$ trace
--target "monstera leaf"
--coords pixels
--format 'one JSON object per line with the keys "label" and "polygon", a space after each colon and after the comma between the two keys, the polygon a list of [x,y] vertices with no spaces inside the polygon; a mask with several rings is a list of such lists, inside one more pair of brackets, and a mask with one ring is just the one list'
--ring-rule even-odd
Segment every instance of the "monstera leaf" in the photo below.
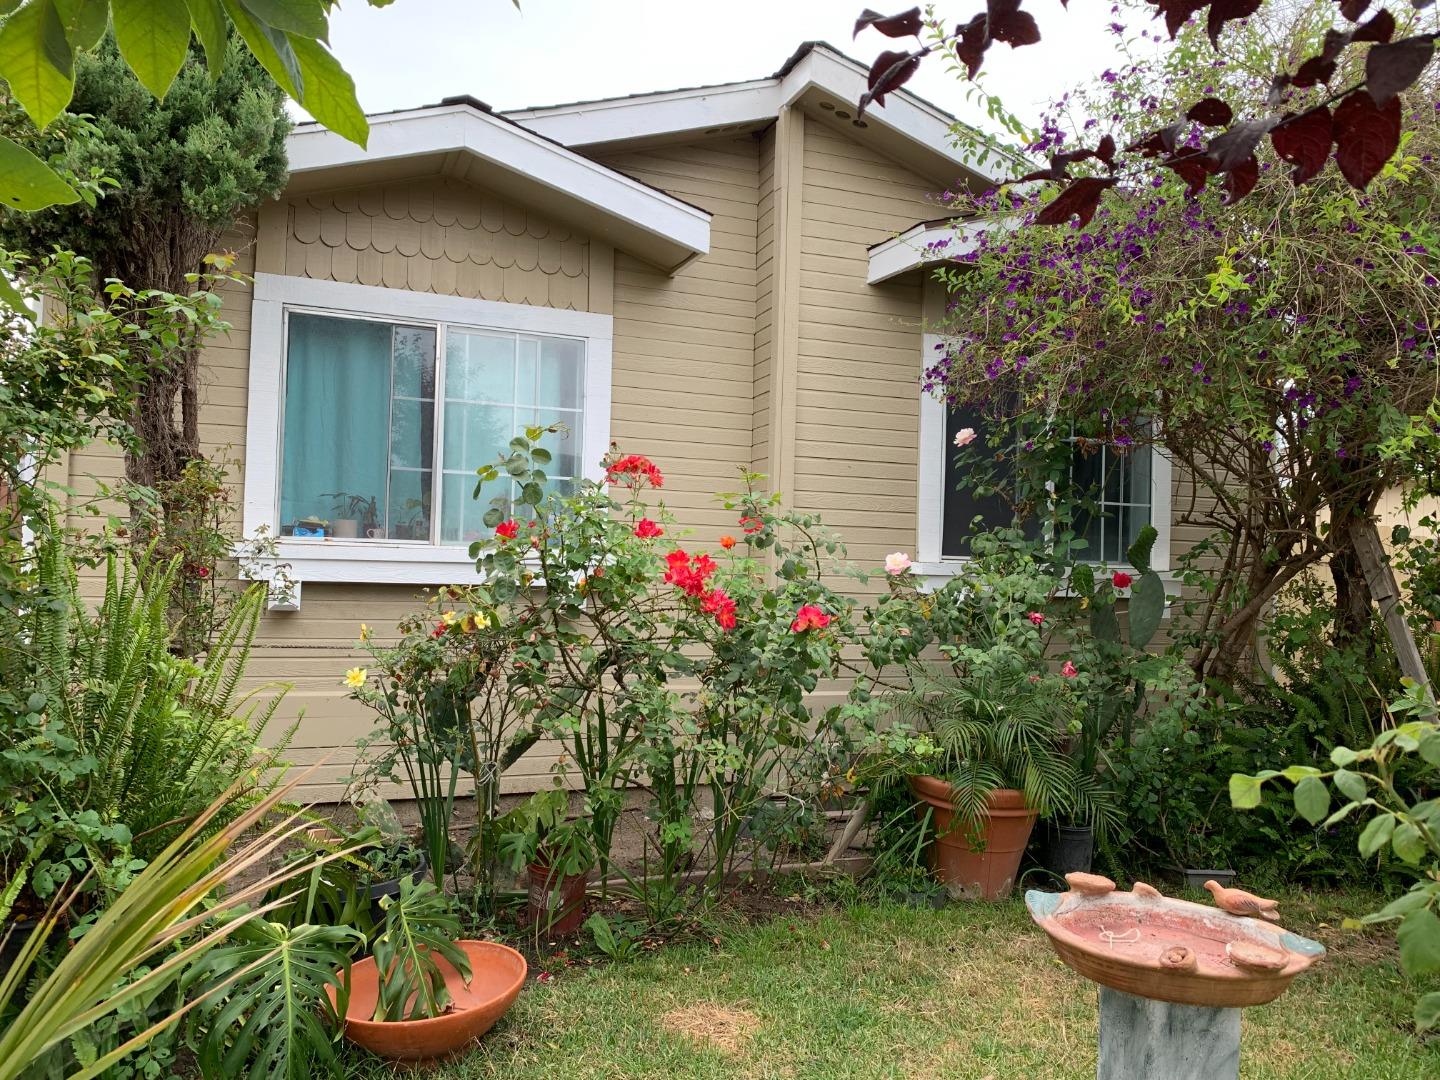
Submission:
{"label": "monstera leaf", "polygon": [[401,877],[399,896],[381,900],[385,913],[384,931],[373,941],[373,952],[379,974],[379,992],[374,1018],[377,1022],[433,1018],[443,1012],[450,999],[437,958],[446,959],[468,982],[471,972],[467,955],[454,943],[460,932],[459,922],[445,896],[430,882]]}

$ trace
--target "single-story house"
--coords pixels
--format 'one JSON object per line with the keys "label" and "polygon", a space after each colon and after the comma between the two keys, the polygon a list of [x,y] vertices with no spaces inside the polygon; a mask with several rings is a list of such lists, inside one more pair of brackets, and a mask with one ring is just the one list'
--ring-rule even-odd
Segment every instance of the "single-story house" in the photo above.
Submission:
{"label": "single-story house", "polygon": [[[924,326],[943,300],[922,266],[931,241],[948,233],[935,196],[958,185],[981,191],[995,181],[977,161],[979,139],[945,112],[903,90],[857,119],[867,68],[823,43],[805,44],[773,75],[751,81],[498,113],[470,96],[372,117],[367,150],[313,124],[289,136],[290,185],[246,222],[231,241],[254,285],[226,291],[230,333],[204,350],[202,422],[207,453],[232,462],[245,536],[267,527],[298,590],[265,616],[251,677],[294,683],[286,712],[304,711],[291,759],[330,759],[311,795],[336,795],[370,716],[347,697],[340,675],[356,662],[359,623],[382,630],[416,605],[417,592],[473,575],[467,544],[489,534],[471,497],[475,470],[526,424],[563,420],[572,434],[556,454],[556,479],[599,476],[598,461],[611,442],[654,459],[665,472],[664,500],[701,545],[736,527],[713,494],[735,488],[740,470],[759,471],[798,508],[816,512],[847,541],[852,560],[877,566],[888,551],[909,551],[927,576],[951,570],[973,508],[955,495],[947,450],[958,422],[920,390],[921,369],[936,343]],[[1170,567],[1172,476],[1165,460],[1144,454],[1091,465],[1112,470],[1115,523],[1158,526],[1157,566]],[[73,456],[69,483],[121,476],[119,457],[99,448]],[[551,760],[538,747],[504,779],[511,792],[543,784]],[[1125,545],[1119,533],[1096,539],[1113,560]]]}

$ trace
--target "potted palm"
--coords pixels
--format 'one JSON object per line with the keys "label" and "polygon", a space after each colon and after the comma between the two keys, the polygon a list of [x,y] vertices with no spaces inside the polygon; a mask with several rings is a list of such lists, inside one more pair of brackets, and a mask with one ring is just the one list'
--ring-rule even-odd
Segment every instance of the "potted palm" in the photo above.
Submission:
{"label": "potted palm", "polygon": [[597,860],[589,820],[568,818],[568,793],[557,788],[537,793],[497,822],[500,833],[499,852],[514,872],[527,874],[527,917],[538,932],[560,937],[576,932],[581,925],[588,872]]}
{"label": "potted palm", "polygon": [[1060,584],[1027,558],[1007,552],[978,558],[933,597],[930,616],[945,664],[919,660],[909,667],[910,687],[891,698],[900,719],[915,730],[907,767],[910,790],[933,817],[934,833],[928,849],[931,868],[954,895],[998,899],[1009,895],[1036,819],[1053,813],[1092,820],[1104,805],[1103,791],[1079,770],[1067,749],[1077,712],[1074,664],[1067,660],[1057,672],[1046,660],[1041,614]]}

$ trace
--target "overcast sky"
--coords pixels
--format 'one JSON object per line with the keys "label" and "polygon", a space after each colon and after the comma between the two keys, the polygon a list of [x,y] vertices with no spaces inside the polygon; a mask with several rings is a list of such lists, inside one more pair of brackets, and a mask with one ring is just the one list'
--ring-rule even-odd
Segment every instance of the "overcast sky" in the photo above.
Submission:
{"label": "overcast sky", "polygon": [[[470,94],[501,110],[770,76],[804,39],[822,39],[868,64],[888,40],[870,30],[852,43],[850,30],[866,0],[522,0],[519,12],[509,0],[401,0],[379,9],[351,0],[332,15],[331,47],[356,80],[360,103],[369,113],[433,103],[448,95]],[[1056,0],[1031,0],[1026,5],[1040,23],[1042,42],[1016,51],[995,45],[986,58],[985,82],[1014,111],[1033,123],[1039,105],[1113,62],[1116,39],[1104,29],[1112,19],[1106,0],[1073,0],[1068,11]],[[966,99],[967,81],[931,62],[908,85],[921,96],[967,120],[978,123],[984,114]],[[949,21],[967,19],[981,5],[975,0],[938,0],[937,9]],[[888,13],[904,4],[868,1]]]}

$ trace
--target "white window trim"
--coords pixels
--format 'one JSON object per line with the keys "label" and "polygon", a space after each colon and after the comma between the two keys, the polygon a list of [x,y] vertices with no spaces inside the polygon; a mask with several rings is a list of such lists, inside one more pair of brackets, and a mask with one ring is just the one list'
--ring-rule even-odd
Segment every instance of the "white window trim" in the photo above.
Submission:
{"label": "white window trim", "polygon": [[[917,558],[913,571],[934,586],[959,573],[968,559],[942,556],[945,485],[944,439],[946,428],[946,407],[944,402],[922,389],[919,411],[919,441],[917,523]],[[1152,447],[1151,482],[1151,518],[1157,534],[1150,564],[1165,582],[1168,591],[1178,591],[1179,581],[1172,573],[1171,553],[1173,485],[1173,463],[1159,447]],[[927,369],[932,363],[942,336],[928,332],[923,334],[922,361]]]}
{"label": "white window trim", "polygon": [[275,558],[249,561],[252,576],[264,577],[268,568],[283,564],[295,582],[353,582],[442,585],[464,580],[475,572],[467,546],[429,545],[396,541],[279,538],[278,531],[284,368],[285,312],[293,306],[342,316],[363,316],[460,325],[469,328],[576,337],[587,340],[581,447],[584,479],[603,480],[600,462],[610,445],[613,350],[613,316],[262,273],[255,276],[251,323],[242,535],[253,539],[263,526],[275,540]]}

